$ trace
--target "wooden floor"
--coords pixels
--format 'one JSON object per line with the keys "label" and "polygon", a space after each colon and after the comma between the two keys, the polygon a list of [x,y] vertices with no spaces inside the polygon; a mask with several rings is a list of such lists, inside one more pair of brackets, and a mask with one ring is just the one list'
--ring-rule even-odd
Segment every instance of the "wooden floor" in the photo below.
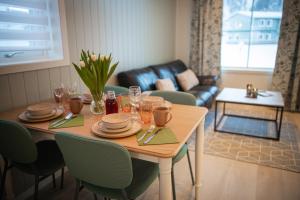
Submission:
{"label": "wooden floor", "polygon": [[[207,200],[270,200],[300,200],[300,173],[295,173],[283,170],[242,162],[222,158],[213,156],[205,155],[203,163],[204,165],[204,169],[202,177],[202,183],[203,185],[201,191],[202,199]],[[186,158],[185,158],[175,165],[175,169],[177,196],[177,200],[185,200],[194,199],[194,191],[191,182]],[[63,190],[53,189],[51,183],[40,191],[40,199],[72,199],[75,187],[73,178],[70,175],[66,174],[65,186]],[[153,200],[158,199],[158,180],[156,180],[146,192],[137,199]],[[288,113],[286,115],[288,119],[294,121],[300,130],[300,114]],[[93,199],[92,193],[84,189],[80,194],[80,199]],[[194,156],[193,151],[190,156]]]}

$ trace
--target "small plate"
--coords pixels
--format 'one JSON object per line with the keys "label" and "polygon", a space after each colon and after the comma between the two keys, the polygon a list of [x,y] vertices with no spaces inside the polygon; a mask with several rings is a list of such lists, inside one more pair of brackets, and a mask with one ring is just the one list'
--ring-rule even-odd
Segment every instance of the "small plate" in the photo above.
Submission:
{"label": "small plate", "polygon": [[56,115],[54,114],[58,111],[55,109],[53,109],[51,113],[44,115],[35,115],[37,116],[33,115],[33,116],[27,111],[25,111],[25,114],[28,119],[41,119],[50,117],[54,115]]}
{"label": "small plate", "polygon": [[99,125],[99,129],[104,132],[111,133],[119,133],[127,131],[132,127],[132,123],[128,123],[127,126],[126,126],[122,128],[116,129],[112,129],[105,127],[104,123],[101,121],[100,121],[98,125]]}
{"label": "small plate", "polygon": [[112,113],[114,114],[110,114],[103,116],[101,120],[105,127],[111,129],[119,129],[124,128],[128,126],[130,120],[130,116],[128,114],[122,113]]}
{"label": "small plate", "polygon": [[31,105],[26,108],[28,109],[26,109],[28,113],[30,113],[31,116],[36,116],[47,115],[51,113],[52,113],[53,107],[54,109],[53,104],[49,103],[40,103],[32,105]]}
{"label": "small plate", "polygon": [[26,111],[25,111],[20,114],[19,114],[18,118],[22,121],[27,122],[33,122],[31,123],[38,122],[43,122],[51,120],[56,118],[60,116],[64,113],[64,110],[59,108],[57,108],[56,111],[55,115],[45,118],[39,119],[31,119],[27,118],[26,113]]}
{"label": "small plate", "polygon": [[140,123],[136,122],[134,122],[132,123],[132,127],[127,131],[124,132],[111,134],[112,133],[106,133],[100,130],[99,123],[97,122],[95,123],[94,123],[91,129],[93,133],[97,136],[103,137],[106,138],[118,138],[127,137],[135,134],[139,131],[140,131],[142,127]]}

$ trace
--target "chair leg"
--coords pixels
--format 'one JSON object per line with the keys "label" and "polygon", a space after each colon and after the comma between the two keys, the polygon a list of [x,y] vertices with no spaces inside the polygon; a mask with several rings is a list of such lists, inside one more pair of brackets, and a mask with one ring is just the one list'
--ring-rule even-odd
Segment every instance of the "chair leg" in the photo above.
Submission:
{"label": "chair leg", "polygon": [[34,196],[34,200],[37,200],[38,198],[38,194],[39,180],[39,176],[37,175],[35,175],[35,187]]}
{"label": "chair leg", "polygon": [[8,168],[8,162],[5,158],[4,160],[4,167],[3,174],[0,176],[2,176],[1,179],[0,198],[1,200],[4,193],[5,186],[6,176]]}
{"label": "chair leg", "polygon": [[97,196],[94,192],[93,194],[94,196],[94,200],[97,200]]}
{"label": "chair leg", "polygon": [[193,174],[191,162],[190,158],[189,151],[187,151],[187,155],[188,161],[190,172],[192,182],[193,186],[195,184],[194,179],[194,175]]}
{"label": "chair leg", "polygon": [[128,195],[127,197],[127,193],[123,188],[122,190],[122,195],[124,200],[129,200]]}
{"label": "chair leg", "polygon": [[55,177],[55,173],[53,173],[52,176],[53,188],[56,188],[56,182]]}
{"label": "chair leg", "polygon": [[175,183],[174,170],[173,171],[174,168],[172,164],[171,174],[172,186],[172,188],[173,200],[176,200],[176,194]]}
{"label": "chair leg", "polygon": [[64,177],[64,166],[61,170],[61,184],[60,188],[63,189]]}
{"label": "chair leg", "polygon": [[76,186],[75,191],[74,200],[78,200],[79,193],[80,189],[80,181],[76,180]]}

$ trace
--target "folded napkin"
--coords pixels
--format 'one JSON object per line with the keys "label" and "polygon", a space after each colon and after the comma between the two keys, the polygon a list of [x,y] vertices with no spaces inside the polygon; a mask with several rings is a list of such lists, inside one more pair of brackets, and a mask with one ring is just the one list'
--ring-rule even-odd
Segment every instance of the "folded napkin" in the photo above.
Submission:
{"label": "folded napkin", "polygon": [[[141,141],[137,141],[140,146],[149,145],[165,144],[169,144],[178,143],[178,141],[175,134],[174,133],[170,128],[164,128],[146,144],[144,144],[144,141],[152,135],[153,135],[158,128],[155,128],[152,132],[147,134]],[[147,130],[143,130],[139,132],[138,132],[136,136],[138,140]]]}
{"label": "folded napkin", "polygon": [[[65,120],[64,121],[67,121],[66,122],[59,126],[55,126],[55,122],[60,120],[65,117],[61,117],[52,121],[53,122],[49,123],[49,127],[48,127],[49,129],[66,128],[70,127],[83,126],[84,124],[84,119],[83,115],[79,114],[78,116],[73,118],[69,120]],[[60,123],[59,121],[58,123]],[[54,127],[53,125],[54,123]]]}

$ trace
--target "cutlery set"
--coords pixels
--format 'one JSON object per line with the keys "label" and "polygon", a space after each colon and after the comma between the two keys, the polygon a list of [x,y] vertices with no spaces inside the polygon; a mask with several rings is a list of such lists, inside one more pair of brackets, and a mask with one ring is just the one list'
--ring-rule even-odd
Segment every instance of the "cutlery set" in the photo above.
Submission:
{"label": "cutlery set", "polygon": [[66,114],[66,116],[58,120],[51,124],[51,127],[54,128],[58,127],[66,123],[72,119],[73,118],[78,117],[75,115],[71,112],[70,112]]}
{"label": "cutlery set", "polygon": [[[163,128],[160,128],[158,129],[150,136],[142,143],[146,144],[149,143]],[[154,124],[153,126],[152,124],[147,131],[139,138],[138,137],[138,141],[144,140],[142,139],[148,134],[152,132],[155,128]]]}

